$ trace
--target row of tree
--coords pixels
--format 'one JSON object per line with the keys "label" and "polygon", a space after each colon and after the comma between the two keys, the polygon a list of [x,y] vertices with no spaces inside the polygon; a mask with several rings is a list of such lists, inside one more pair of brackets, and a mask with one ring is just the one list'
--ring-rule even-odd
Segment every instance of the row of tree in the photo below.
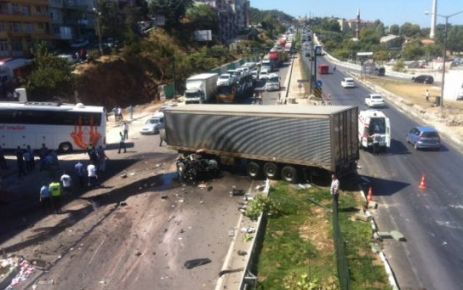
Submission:
{"label": "row of tree", "polygon": [[[418,25],[410,23],[405,23],[401,26],[397,25],[392,25],[386,28],[381,21],[377,20],[372,24],[361,28],[359,39],[353,39],[354,35],[352,30],[341,31],[338,21],[333,18],[313,18],[308,23],[319,36],[328,50],[338,57],[345,59],[355,59],[356,52],[363,51],[375,51],[374,57],[376,61],[386,61],[393,58],[400,58],[405,60],[430,59],[442,55],[445,27],[444,25],[438,25],[436,29],[436,35],[434,43],[423,45],[421,41],[429,36],[429,28],[422,28]],[[463,51],[463,25],[449,25],[448,34],[447,49],[451,52]],[[399,37],[387,43],[380,43],[381,37],[390,34],[398,36]]]}

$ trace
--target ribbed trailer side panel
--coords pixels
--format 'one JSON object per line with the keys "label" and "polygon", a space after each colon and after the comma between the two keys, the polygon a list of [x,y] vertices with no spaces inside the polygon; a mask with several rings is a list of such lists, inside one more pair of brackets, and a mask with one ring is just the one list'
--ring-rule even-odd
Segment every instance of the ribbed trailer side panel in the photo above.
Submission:
{"label": "ribbed trailer side panel", "polygon": [[261,115],[257,116],[230,114],[212,114],[190,113],[184,112],[166,112],[166,128],[168,144],[179,150],[194,151],[201,149],[207,152],[224,156],[228,155],[238,157],[319,167],[329,170],[334,170],[333,166],[334,162],[331,153],[333,144],[330,116],[298,117]]}

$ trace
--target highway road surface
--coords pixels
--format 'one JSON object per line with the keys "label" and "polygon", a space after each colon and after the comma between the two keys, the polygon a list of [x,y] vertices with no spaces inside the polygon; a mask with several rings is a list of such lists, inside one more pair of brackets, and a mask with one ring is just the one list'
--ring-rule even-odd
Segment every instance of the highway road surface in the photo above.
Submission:
{"label": "highway road surface", "polygon": [[[380,231],[399,230],[406,238],[405,242],[390,240],[384,240],[385,252],[395,272],[401,289],[454,290],[462,289],[463,281],[463,252],[460,247],[463,240],[463,180],[461,171],[463,167],[463,157],[452,144],[443,139],[443,148],[439,151],[417,151],[405,141],[406,134],[413,126],[420,125],[400,110],[390,106],[381,110],[391,119],[392,143],[389,152],[377,155],[361,150],[359,174],[364,190],[371,186],[374,192],[374,199],[380,204],[375,216]],[[340,86],[340,82],[347,73],[339,68],[334,74],[319,76],[323,83],[323,90],[325,94],[331,95],[332,103],[338,105],[355,105],[365,110],[364,99],[370,91],[357,83],[357,88],[345,89]],[[427,179],[427,190],[423,192],[418,189],[423,174]],[[318,63],[328,63],[319,56]]]}

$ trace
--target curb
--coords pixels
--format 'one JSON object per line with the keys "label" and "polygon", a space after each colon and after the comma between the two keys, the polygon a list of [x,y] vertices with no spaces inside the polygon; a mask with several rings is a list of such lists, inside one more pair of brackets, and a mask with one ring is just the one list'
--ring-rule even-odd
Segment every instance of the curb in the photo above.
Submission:
{"label": "curb", "polygon": [[[216,290],[227,289],[245,289],[246,281],[246,277],[248,273],[250,266],[255,254],[256,242],[258,238],[262,233],[262,226],[263,212],[261,214],[256,222],[256,230],[251,242],[248,246],[248,256],[247,254],[245,260],[242,271],[240,268],[239,288],[234,288],[235,284],[231,285],[227,285],[225,279],[226,275],[223,275],[218,278],[216,285],[214,289]],[[221,272],[226,270],[230,268],[233,253],[237,252],[236,251],[235,244],[239,235],[239,230],[241,226],[243,219],[244,214],[241,214],[237,224],[237,232],[234,236],[228,250],[223,264],[221,268]],[[265,189],[260,193],[267,197],[270,187],[270,181],[267,179],[265,183]]]}
{"label": "curb", "polygon": [[[382,250],[378,252],[378,253],[384,265],[386,273],[387,273],[389,283],[393,290],[399,290],[400,288],[398,284],[391,266],[390,265],[383,251]],[[366,211],[365,209],[365,214],[369,217],[371,217],[370,222],[373,232],[374,233],[378,232],[378,228],[375,221],[373,216],[368,209]],[[363,189],[360,189],[360,192],[364,200],[367,201],[367,198]]]}

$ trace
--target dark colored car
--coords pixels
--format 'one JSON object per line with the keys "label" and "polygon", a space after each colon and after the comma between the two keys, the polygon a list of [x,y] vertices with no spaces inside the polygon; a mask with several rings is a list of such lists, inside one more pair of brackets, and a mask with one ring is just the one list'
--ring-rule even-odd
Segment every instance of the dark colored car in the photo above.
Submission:
{"label": "dark colored car", "polygon": [[433,84],[434,80],[433,76],[427,75],[419,75],[417,76],[412,78],[413,81],[417,83],[429,84]]}
{"label": "dark colored car", "polygon": [[434,149],[439,150],[441,146],[440,137],[436,129],[429,127],[415,127],[410,130],[406,137],[407,143],[414,145],[415,149]]}

